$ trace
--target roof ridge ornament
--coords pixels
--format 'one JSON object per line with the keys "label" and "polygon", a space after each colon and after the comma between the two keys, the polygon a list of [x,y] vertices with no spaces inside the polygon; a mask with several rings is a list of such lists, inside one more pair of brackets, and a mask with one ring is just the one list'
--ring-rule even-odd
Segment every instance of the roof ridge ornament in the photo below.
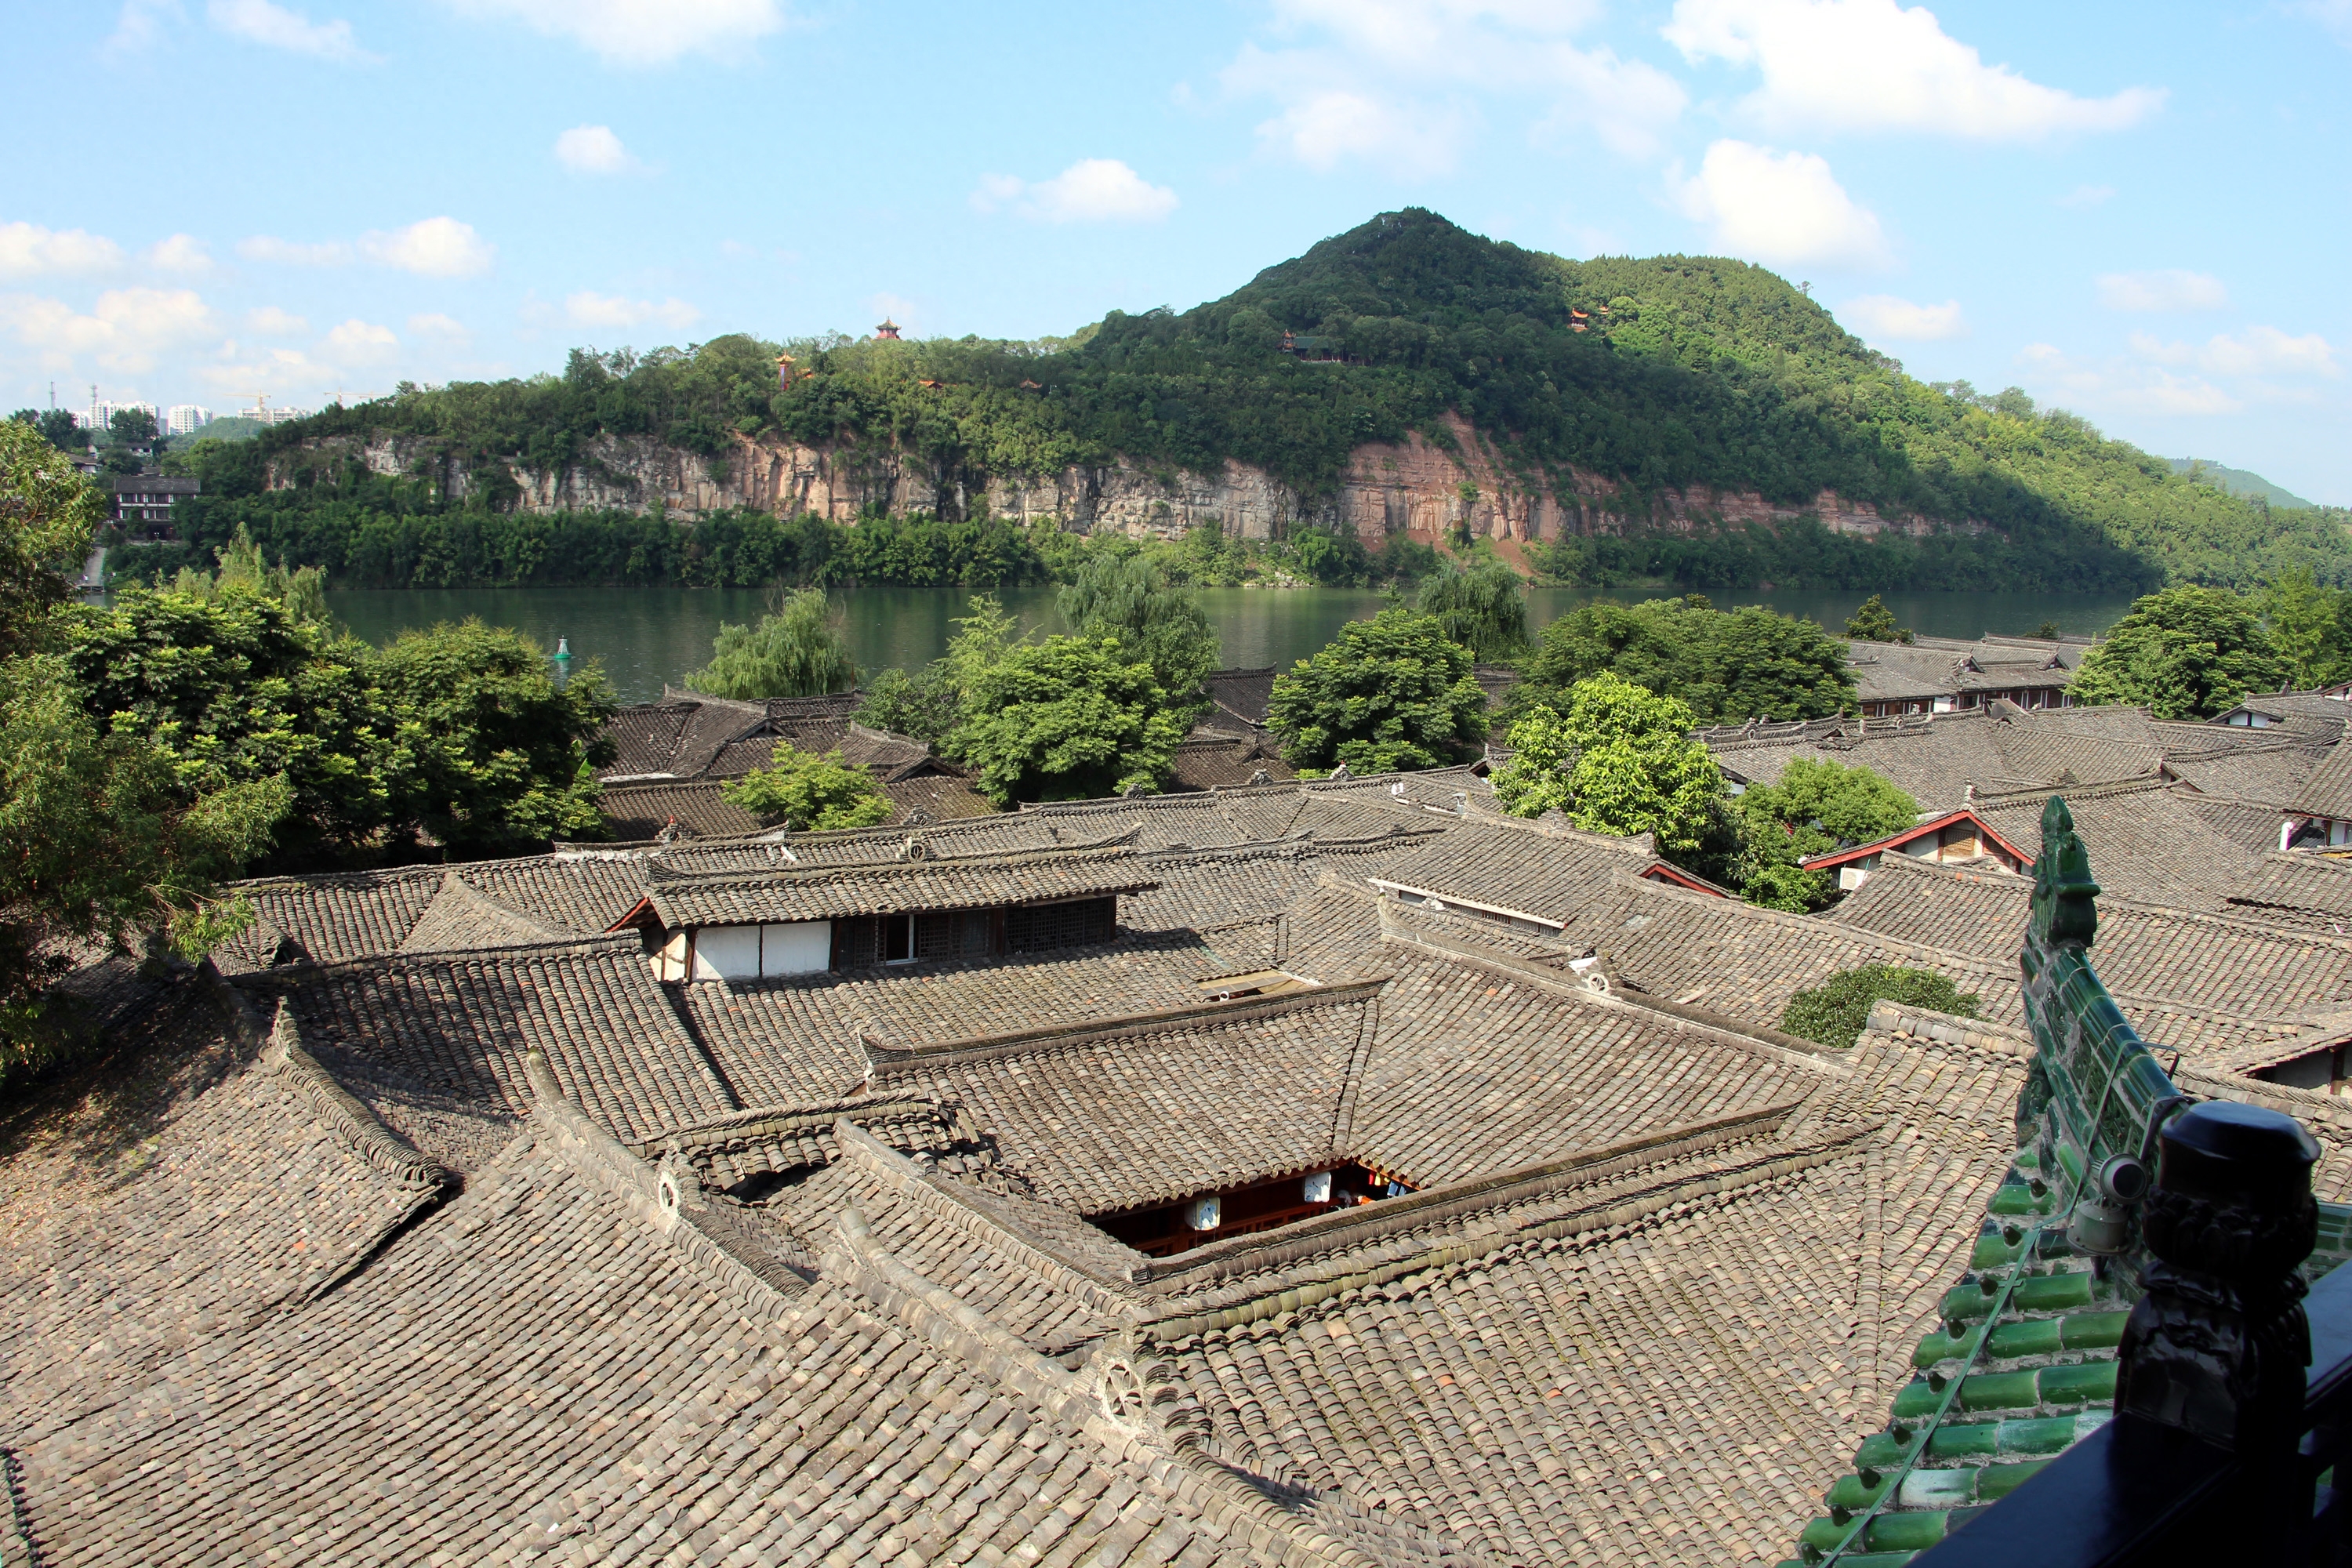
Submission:
{"label": "roof ridge ornament", "polygon": [[2045,804],[2042,822],[2042,853],[2036,858],[2034,891],[2032,898],[2031,941],[2047,946],[2071,945],[2085,949],[2094,943],[2096,928],[2095,900],[2101,889],[2092,876],[2086,849],[2074,827],[2063,796],[2053,794]]}

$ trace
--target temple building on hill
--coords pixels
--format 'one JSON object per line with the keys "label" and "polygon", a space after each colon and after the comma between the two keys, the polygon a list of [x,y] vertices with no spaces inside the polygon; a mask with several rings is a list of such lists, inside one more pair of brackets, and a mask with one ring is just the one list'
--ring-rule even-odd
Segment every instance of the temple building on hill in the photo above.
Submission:
{"label": "temple building on hill", "polygon": [[[92,962],[66,983],[113,1049],[36,1083],[1,1147],[3,1557],[49,1563],[485,1562],[1032,1562],[1043,1568],[1441,1568],[1853,1559],[1889,1563],[1954,1531],[2109,1422],[2145,1249],[2126,1207],[2088,1254],[2068,1239],[2080,1164],[2125,1152],[2066,1085],[2116,1082],[2137,1139],[2190,1098],[2298,1118],[2317,1139],[2318,1279],[2351,1246],[2352,1110],[2322,1071],[2352,1041],[2352,897],[2310,858],[2189,833],[2200,796],[2148,728],[2038,731],[2039,710],[1983,751],[2010,769],[2146,755],[2151,770],[2084,793],[2081,835],[2047,784],[1974,806],[2022,861],[2015,870],[1894,853],[1826,916],[1750,906],[1628,839],[1507,816],[1479,770],[1250,783],[824,833],[661,829],[530,857],[249,882],[254,923],[196,967]],[[784,741],[836,743],[886,774],[928,752],[850,723],[841,700],[732,705],[680,694],[624,714],[612,793],[700,785]],[[1850,1045],[1788,1032],[1792,996],[1864,963],[1946,975],[1974,1017],[1881,1004]],[[1722,752],[1765,777],[1774,756],[1915,742],[1890,727],[1752,733]],[[2088,871],[2057,872],[2084,841],[2118,861],[2085,964]]]}

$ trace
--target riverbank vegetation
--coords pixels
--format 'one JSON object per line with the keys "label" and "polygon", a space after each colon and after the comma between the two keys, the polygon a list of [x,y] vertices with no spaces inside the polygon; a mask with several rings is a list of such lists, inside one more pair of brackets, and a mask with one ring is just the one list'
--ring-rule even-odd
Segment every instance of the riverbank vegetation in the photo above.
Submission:
{"label": "riverbank vegetation", "polygon": [[[1334,493],[1361,447],[1419,437],[1458,451],[1458,415],[1508,492],[1583,498],[1627,525],[1531,546],[1530,561],[1560,581],[1578,584],[1772,583],[1784,587],[2147,589],[2169,583],[2245,584],[2301,565],[2325,584],[2352,584],[2352,544],[2342,509],[2281,509],[2228,493],[2023,395],[1916,382],[1773,273],[1719,258],[1564,259],[1477,237],[1425,211],[1386,214],[1189,311],[1114,312],[1068,339],[1040,342],[716,339],[684,350],[574,352],[561,374],[419,389],[273,427],[247,443],[199,443],[173,459],[207,480],[183,533],[198,545],[243,521],[269,551],[355,585],[608,582],[886,581],[993,585],[1052,566],[1051,549],[960,499],[908,534],[866,548],[765,514],[706,516],[690,525],[653,513],[560,512],[522,522],[526,479],[541,495],[572,477],[626,489],[623,449],[656,443],[720,480],[763,438],[818,447],[839,469],[895,476],[881,489],[966,499],[993,478],[1049,478],[1125,460],[1168,484],[1238,461],[1265,470],[1311,504]],[[1342,531],[1304,527],[1256,553],[1316,582],[1404,573]],[[1828,496],[1925,526],[1866,538],[1826,529],[1811,513]],[[1795,519],[1775,526],[1717,526],[1699,489],[1759,498]],[[1693,521],[1666,529],[1670,499]]]}

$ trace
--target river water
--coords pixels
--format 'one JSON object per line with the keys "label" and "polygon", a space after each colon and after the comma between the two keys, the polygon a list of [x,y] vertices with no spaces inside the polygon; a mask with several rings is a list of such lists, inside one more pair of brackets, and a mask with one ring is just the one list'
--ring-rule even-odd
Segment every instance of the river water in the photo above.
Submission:
{"label": "river water", "polygon": [[[472,616],[524,631],[552,651],[562,637],[578,660],[600,659],[625,701],[648,701],[707,661],[720,622],[753,622],[765,606],[762,591],[646,587],[333,591],[327,595],[333,614],[362,639],[382,644],[403,630]],[[1323,588],[1275,590],[1202,589],[1200,598],[1220,634],[1223,662],[1231,668],[1283,665],[1318,651],[1349,619],[1369,617],[1382,606],[1377,591]],[[2102,633],[2130,608],[2131,596],[1974,592],[1890,594],[1885,599],[1900,624],[1926,635],[1970,637],[1988,633],[2031,634],[2048,620],[2068,634]],[[855,657],[868,672],[889,667],[915,668],[940,655],[969,595],[964,590],[868,586],[839,596]],[[1843,590],[1759,591],[1751,587],[1709,591],[1719,609],[1759,602],[1839,630],[1864,595]],[[1004,589],[999,595],[1027,629],[1063,630],[1052,585]],[[1538,587],[1529,590],[1529,621],[1537,628],[1601,595],[1588,590]]]}

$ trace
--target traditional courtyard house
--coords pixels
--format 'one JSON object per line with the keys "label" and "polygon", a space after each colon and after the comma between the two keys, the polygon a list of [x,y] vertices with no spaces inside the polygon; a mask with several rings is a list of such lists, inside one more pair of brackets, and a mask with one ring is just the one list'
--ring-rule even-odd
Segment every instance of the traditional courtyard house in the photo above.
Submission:
{"label": "traditional courtyard house", "polygon": [[1909,644],[1850,639],[1849,661],[1856,678],[1858,710],[1866,719],[1960,712],[2002,699],[2028,710],[2071,706],[2067,688],[2092,638],[2043,638],[1989,637],[1969,640],[1920,637]]}
{"label": "traditional courtyard house", "polygon": [[[1895,857],[1827,918],[1786,915],[1656,879],[1642,845],[1496,818],[1484,783],[1460,771],[1046,806],[961,823],[561,851],[514,860],[255,884],[256,927],[197,972],[93,966],[117,1052],[38,1086],[5,1147],[0,1442],[9,1459],[0,1554],[48,1563],[196,1563],[233,1551],[324,1563],[417,1560],[1035,1562],[1042,1568],[1478,1568],[1616,1560],[1691,1565],[1913,1550],[1943,1538],[2107,1420],[2139,1254],[2127,1212],[2107,1253],[2076,1245],[2078,1173],[2125,1152],[2081,1086],[2114,1080],[2136,1140],[2189,1097],[2292,1111],[2320,1138],[2321,1276],[2345,1249],[2352,1106],[2231,1068],[2231,1052],[2301,1044],[2352,998],[2352,938],[2230,915],[2102,900],[2096,972],[2026,919],[2033,884]],[[1775,1025],[1793,992],[1865,962],[1933,969],[1980,1001],[1976,1020],[1882,1005],[1850,1048],[1793,1038]],[[1074,945],[961,951],[966,912],[1030,907],[1116,898],[1116,921]],[[857,963],[768,978],[766,932],[824,922],[874,934]],[[882,922],[945,916],[950,952],[893,963]],[[2103,982],[2158,1051],[2114,1027]],[[646,961],[690,931],[676,980]],[[2059,1004],[2025,996],[2020,945]]]}
{"label": "traditional courtyard house", "polygon": [[1836,871],[1840,889],[1848,891],[1860,888],[1886,856],[1898,855],[1939,864],[1968,864],[2012,875],[2031,873],[2032,856],[2006,840],[1969,806],[1937,816],[1884,839],[1807,859],[1803,863],[1808,869]]}

